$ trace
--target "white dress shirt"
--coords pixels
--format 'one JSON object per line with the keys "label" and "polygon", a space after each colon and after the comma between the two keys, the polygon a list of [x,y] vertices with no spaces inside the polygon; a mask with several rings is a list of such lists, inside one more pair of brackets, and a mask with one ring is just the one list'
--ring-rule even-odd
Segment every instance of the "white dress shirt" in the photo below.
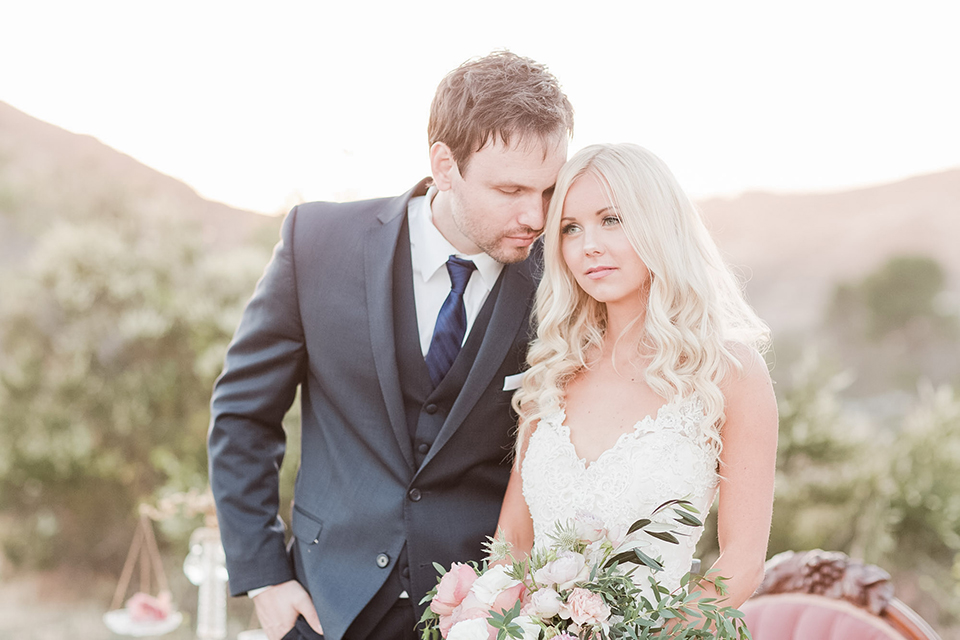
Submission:
{"label": "white dress shirt", "polygon": [[436,187],[431,187],[426,195],[411,199],[408,205],[408,220],[416,313],[422,353],[426,355],[430,346],[436,321],[442,306],[451,289],[451,281],[445,265],[449,257],[453,255],[473,261],[477,268],[471,275],[465,290],[463,298],[467,319],[465,342],[479,312],[502,270],[502,265],[485,253],[466,255],[458,251],[440,232],[434,224],[431,204],[437,192]]}

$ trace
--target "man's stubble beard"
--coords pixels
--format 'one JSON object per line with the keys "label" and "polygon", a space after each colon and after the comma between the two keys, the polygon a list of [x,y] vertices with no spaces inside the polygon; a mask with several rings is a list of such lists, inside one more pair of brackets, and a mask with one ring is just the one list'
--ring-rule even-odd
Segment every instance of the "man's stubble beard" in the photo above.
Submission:
{"label": "man's stubble beard", "polygon": [[495,249],[489,250],[483,247],[484,251],[500,264],[506,265],[518,263],[524,261],[530,254],[532,244],[525,247],[517,247],[511,251],[509,255],[498,245]]}
{"label": "man's stubble beard", "polygon": [[504,239],[511,235],[529,235],[535,233],[539,236],[542,231],[538,232],[525,227],[498,234],[493,240],[487,240],[482,237],[482,230],[475,227],[472,223],[467,221],[472,219],[468,216],[463,216],[458,212],[453,213],[452,218],[460,233],[471,241],[480,249],[500,264],[507,265],[522,262],[529,256],[533,243],[525,247],[517,247],[510,249],[504,248]]}

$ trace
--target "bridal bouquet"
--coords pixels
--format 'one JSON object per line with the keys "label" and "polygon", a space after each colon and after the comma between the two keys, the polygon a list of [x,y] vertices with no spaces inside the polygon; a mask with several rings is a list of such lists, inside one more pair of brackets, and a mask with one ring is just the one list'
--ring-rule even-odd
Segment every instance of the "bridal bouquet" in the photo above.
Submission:
{"label": "bridal bouquet", "polygon": [[679,527],[701,527],[696,510],[688,501],[674,500],[659,506],[650,517],[638,520],[625,531],[607,528],[595,519],[584,515],[558,527],[548,548],[536,550],[526,562],[513,559],[509,543],[491,539],[487,546],[489,560],[497,564],[455,563],[447,570],[435,564],[441,576],[437,586],[420,603],[431,603],[421,619],[423,640],[582,640],[714,638],[725,640],[742,640],[751,638],[737,609],[722,606],[696,589],[700,581],[709,581],[722,596],[724,592],[723,578],[685,575],[679,588],[671,591],[660,584],[655,575],[664,568],[660,561],[642,550],[644,535],[672,544],[678,544]]}

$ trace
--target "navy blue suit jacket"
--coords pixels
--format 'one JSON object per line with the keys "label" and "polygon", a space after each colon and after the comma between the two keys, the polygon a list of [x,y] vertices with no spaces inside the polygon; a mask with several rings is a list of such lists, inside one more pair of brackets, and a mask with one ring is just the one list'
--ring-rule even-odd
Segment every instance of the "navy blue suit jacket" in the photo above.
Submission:
{"label": "navy blue suit jacket", "polygon": [[[510,393],[502,390],[504,378],[521,370],[529,336],[529,314],[535,283],[532,260],[504,267],[489,323],[465,382],[450,407],[441,407],[444,422],[426,458],[417,466],[406,421],[399,380],[393,318],[394,258],[409,199],[426,191],[424,182],[400,197],[340,204],[314,203],[297,206],[284,221],[279,244],[244,313],[214,391],[209,446],[211,476],[233,594],[241,594],[253,588],[298,578],[309,590],[328,638],[339,640],[351,622],[384,583],[406,544],[414,603],[437,583],[432,561],[442,564],[480,558],[484,536],[493,535],[508,477],[515,416],[509,410]],[[285,548],[283,523],[278,516],[278,471],[286,447],[281,421],[300,386],[302,407],[302,447],[292,515],[292,533],[300,561],[295,569]]]}

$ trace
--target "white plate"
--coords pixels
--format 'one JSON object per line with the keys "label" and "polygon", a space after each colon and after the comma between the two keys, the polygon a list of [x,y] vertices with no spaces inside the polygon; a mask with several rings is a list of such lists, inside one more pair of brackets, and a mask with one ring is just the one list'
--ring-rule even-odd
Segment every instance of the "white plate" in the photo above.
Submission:
{"label": "white plate", "polygon": [[107,612],[103,616],[103,620],[106,626],[116,634],[138,637],[163,635],[172,631],[179,627],[184,617],[180,612],[171,612],[164,620],[154,621],[135,621],[131,619],[127,609],[120,609]]}

